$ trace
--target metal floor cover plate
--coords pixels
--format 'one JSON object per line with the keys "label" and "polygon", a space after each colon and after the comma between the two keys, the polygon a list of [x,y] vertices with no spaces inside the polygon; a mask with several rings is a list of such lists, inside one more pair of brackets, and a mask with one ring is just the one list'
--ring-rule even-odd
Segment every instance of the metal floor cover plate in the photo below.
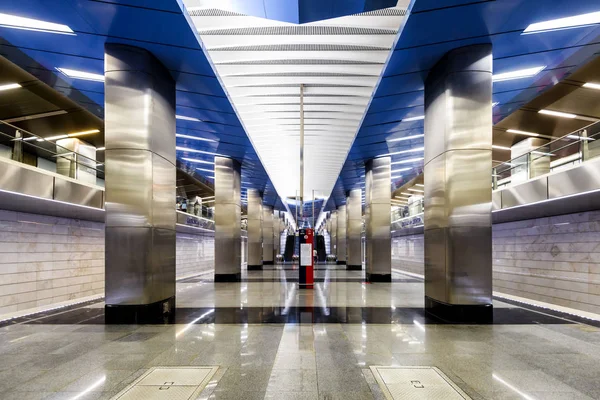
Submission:
{"label": "metal floor cover plate", "polygon": [[372,366],[371,370],[387,399],[392,400],[419,400],[423,399],[432,400],[436,399],[443,400],[471,400],[471,398],[466,394],[444,374],[438,369],[434,367],[419,366],[401,367]]}
{"label": "metal floor cover plate", "polygon": [[113,400],[191,400],[196,399],[218,369],[218,367],[153,367],[141,376],[134,382],[111,399]]}

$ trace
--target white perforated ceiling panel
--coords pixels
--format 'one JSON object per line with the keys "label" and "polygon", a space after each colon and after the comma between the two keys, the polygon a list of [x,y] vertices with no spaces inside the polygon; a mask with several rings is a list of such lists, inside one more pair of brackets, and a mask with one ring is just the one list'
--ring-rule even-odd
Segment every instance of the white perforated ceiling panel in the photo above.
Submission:
{"label": "white perforated ceiling panel", "polygon": [[280,196],[293,197],[298,194],[299,186],[300,85],[304,85],[305,161],[304,200],[311,200],[314,192],[316,198],[327,198],[331,193],[370,100],[405,14],[405,1],[401,0],[398,7],[300,25],[247,16],[214,8],[215,1],[209,2],[213,7],[202,7],[202,0],[195,0],[188,10],[220,78],[253,144]]}

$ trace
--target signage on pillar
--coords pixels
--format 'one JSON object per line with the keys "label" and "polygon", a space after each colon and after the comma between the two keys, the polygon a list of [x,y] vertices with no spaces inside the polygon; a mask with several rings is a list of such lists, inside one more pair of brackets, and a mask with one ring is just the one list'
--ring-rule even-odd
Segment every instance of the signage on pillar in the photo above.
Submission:
{"label": "signage on pillar", "polygon": [[314,284],[313,248],[314,244],[314,231],[310,228],[305,229],[300,229],[298,235],[300,243],[300,250],[299,285],[300,288],[312,289]]}

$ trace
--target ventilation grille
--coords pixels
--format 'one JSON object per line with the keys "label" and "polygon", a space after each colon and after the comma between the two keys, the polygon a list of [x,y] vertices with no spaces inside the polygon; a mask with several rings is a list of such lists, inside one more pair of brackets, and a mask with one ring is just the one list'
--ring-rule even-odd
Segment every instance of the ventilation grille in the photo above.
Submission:
{"label": "ventilation grille", "polygon": [[406,16],[407,14],[407,10],[403,9],[395,8],[388,8],[386,9],[375,10],[371,11],[362,13],[354,14],[356,16]]}
{"label": "ventilation grille", "polygon": [[211,52],[216,51],[389,51],[391,47],[360,46],[354,45],[340,45],[318,44],[284,44],[280,45],[261,45],[237,46],[209,49]]}
{"label": "ventilation grille", "polygon": [[[376,77],[379,75],[369,74],[356,74],[334,73],[310,72],[283,72],[279,73],[274,73],[254,74],[232,75],[223,78],[240,77],[372,77]],[[267,86],[262,84],[261,84],[261,86]]]}
{"label": "ventilation grille", "polygon": [[334,64],[345,65],[382,65],[383,63],[367,61],[341,60],[305,59],[285,59],[281,60],[264,60],[242,61],[225,62],[215,63],[217,65],[330,65]]}
{"label": "ventilation grille", "polygon": [[195,17],[215,17],[238,16],[245,16],[245,14],[238,13],[230,11],[223,10],[217,9],[188,9],[189,15]]}
{"label": "ventilation grille", "polygon": [[257,27],[243,28],[223,29],[199,30],[200,35],[223,35],[227,36],[236,35],[396,35],[398,30],[384,29],[366,28],[327,26],[294,25],[296,26]]}

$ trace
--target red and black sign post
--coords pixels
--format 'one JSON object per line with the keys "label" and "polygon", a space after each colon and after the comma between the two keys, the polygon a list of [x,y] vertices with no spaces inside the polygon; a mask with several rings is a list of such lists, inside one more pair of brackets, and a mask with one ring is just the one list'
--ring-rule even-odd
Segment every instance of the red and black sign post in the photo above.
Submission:
{"label": "red and black sign post", "polygon": [[299,230],[299,244],[300,252],[299,256],[300,261],[299,274],[299,287],[302,289],[313,289],[314,281],[314,266],[313,264],[314,260],[313,256],[314,242],[314,231],[310,228]]}

